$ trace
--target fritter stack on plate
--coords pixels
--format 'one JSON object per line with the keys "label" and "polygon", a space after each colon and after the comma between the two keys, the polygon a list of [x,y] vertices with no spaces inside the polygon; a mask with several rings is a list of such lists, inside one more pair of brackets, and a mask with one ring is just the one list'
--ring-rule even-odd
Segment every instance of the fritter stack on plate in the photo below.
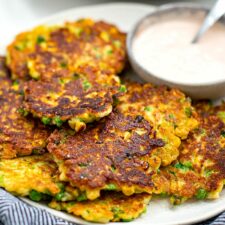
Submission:
{"label": "fritter stack on plate", "polygon": [[[123,70],[126,61],[125,36],[115,26],[102,22],[95,22],[90,19],[83,19],[78,21],[57,26],[42,26],[18,35],[15,40],[8,48],[7,63],[11,72],[11,82],[6,66],[0,63],[0,80],[0,99],[2,103],[0,109],[0,154],[0,186],[19,196],[28,196],[35,201],[45,200],[49,202],[49,206],[58,210],[63,210],[92,222],[129,221],[136,218],[144,212],[152,194],[169,194],[174,203],[179,203],[194,196],[200,199],[217,197],[223,186],[224,180],[224,159],[223,142],[224,124],[218,116],[225,117],[217,108],[196,105],[197,111],[192,107],[190,99],[178,90],[165,87],[157,87],[151,84],[143,84],[128,82],[122,85],[117,74]],[[49,153],[45,153],[46,142]],[[37,156],[30,154],[43,154]]]}
{"label": "fritter stack on plate", "polygon": [[160,174],[170,182],[169,190],[165,185],[165,194],[171,195],[171,202],[174,204],[179,204],[191,198],[195,198],[200,200],[205,199],[214,199],[219,197],[219,195],[223,188],[225,181],[225,114],[225,106],[224,102],[221,106],[213,107],[211,103],[196,103],[196,108],[199,114],[199,127],[190,133],[189,138],[182,142],[180,150],[180,154],[177,160],[171,165],[161,170]]}

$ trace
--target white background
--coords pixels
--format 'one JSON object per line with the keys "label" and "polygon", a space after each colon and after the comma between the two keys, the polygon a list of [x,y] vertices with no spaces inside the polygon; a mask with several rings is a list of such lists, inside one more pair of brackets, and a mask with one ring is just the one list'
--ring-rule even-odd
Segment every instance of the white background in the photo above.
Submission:
{"label": "white background", "polygon": [[[27,27],[32,25],[37,20],[63,10],[81,6],[84,5],[90,5],[102,3],[113,2],[117,1],[95,0],[0,0],[0,35],[9,32],[13,32],[16,30],[20,31],[23,27]],[[148,0],[150,1],[142,0],[132,1],[139,3],[143,2],[144,3],[157,5],[165,3],[172,2],[167,0]],[[194,0],[188,2],[198,2],[204,4],[211,5],[216,0]],[[128,1],[124,0],[124,2],[132,2]],[[121,2],[120,0],[116,2]]]}

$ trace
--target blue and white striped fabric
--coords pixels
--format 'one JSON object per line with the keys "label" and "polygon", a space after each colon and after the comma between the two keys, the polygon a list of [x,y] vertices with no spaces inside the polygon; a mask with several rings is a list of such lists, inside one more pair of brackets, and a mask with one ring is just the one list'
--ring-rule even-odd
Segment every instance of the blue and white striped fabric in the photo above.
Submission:
{"label": "blue and white striped fabric", "polygon": [[[44,210],[33,207],[28,205],[5,191],[1,189],[0,190],[0,225],[76,225],[76,224],[65,221],[50,214]],[[224,213],[214,218],[202,223],[198,224],[199,225],[225,225],[225,211]]]}

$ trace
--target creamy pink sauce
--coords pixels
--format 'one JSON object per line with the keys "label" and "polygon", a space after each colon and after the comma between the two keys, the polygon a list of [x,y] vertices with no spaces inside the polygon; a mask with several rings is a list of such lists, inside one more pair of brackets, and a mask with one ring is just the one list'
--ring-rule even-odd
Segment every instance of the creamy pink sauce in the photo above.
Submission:
{"label": "creamy pink sauce", "polygon": [[148,27],[137,36],[132,46],[135,58],[142,66],[154,75],[159,76],[164,79],[181,83],[197,84],[202,83],[208,83],[225,79],[225,26],[221,23],[217,23],[204,34],[197,44],[191,44],[192,39],[201,25],[204,17],[199,18],[189,15],[180,18],[176,17],[164,19]]}

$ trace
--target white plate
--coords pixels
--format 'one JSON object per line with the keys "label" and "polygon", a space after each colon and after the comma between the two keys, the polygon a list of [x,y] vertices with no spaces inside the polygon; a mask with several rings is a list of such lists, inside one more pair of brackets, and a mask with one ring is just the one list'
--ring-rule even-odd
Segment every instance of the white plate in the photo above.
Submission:
{"label": "white plate", "polygon": [[[129,223],[131,225],[141,225],[145,224],[150,225],[174,225],[189,224],[202,221],[216,215],[225,210],[225,190],[221,193],[221,197],[217,200],[211,201],[202,201],[188,202],[180,206],[172,207],[167,200],[157,199],[153,199],[148,207],[147,213],[143,215],[139,218]],[[128,31],[137,20],[152,10],[154,10],[154,6],[140,4],[126,3],[115,3],[113,4],[108,4],[78,8],[62,12],[47,18],[39,22],[39,24],[52,24],[61,23],[67,20],[74,20],[83,17],[91,17],[95,19],[102,19],[116,24],[121,29],[124,31]],[[37,203],[27,199],[21,198],[26,202],[38,208],[42,208],[58,217],[80,224],[91,224],[79,218],[70,215],[66,213],[57,211],[49,208],[45,205]],[[11,35],[7,34],[7,42],[0,46],[2,52],[4,52],[6,44],[10,42],[14,38],[14,34]],[[121,225],[125,223],[109,223],[112,224]]]}

